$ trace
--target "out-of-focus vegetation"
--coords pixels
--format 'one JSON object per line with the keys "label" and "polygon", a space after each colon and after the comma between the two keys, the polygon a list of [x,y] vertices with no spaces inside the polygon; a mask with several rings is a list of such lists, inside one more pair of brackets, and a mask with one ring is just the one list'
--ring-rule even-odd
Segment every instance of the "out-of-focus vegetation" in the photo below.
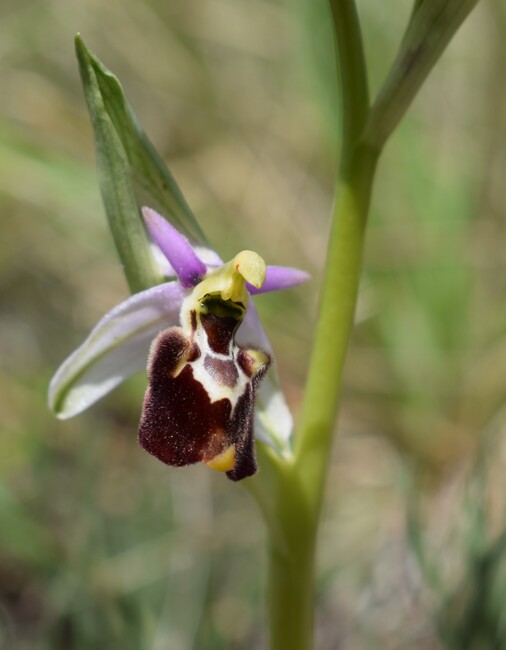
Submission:
{"label": "out-of-focus vegetation", "polygon": [[[46,410],[46,386],[54,370],[106,310],[128,295],[106,226],[94,169],[93,141],[74,56],[72,38],[77,30],[121,80],[139,118],[176,177],[208,237],[225,259],[245,246],[259,251],[269,262],[295,265],[313,272],[312,284],[283,295],[256,301],[276,350],[286,393],[296,413],[303,384],[328,231],[333,174],[338,158],[338,94],[332,79],[331,39],[323,1],[181,0],[46,2],[4,0],[0,7],[0,550],[0,649],[249,649],[265,647],[263,528],[247,493],[204,467],[170,471],[136,447],[136,430],[145,379],[137,376],[84,415],[58,423]],[[335,448],[320,547],[318,591],[318,649],[487,648],[504,648],[506,585],[502,535],[505,528],[506,398],[506,201],[503,188],[506,163],[505,3],[486,0],[473,13],[432,74],[381,160],[374,194],[357,325],[348,361],[339,438]],[[402,2],[359,1],[374,93],[392,61],[411,7]]]}

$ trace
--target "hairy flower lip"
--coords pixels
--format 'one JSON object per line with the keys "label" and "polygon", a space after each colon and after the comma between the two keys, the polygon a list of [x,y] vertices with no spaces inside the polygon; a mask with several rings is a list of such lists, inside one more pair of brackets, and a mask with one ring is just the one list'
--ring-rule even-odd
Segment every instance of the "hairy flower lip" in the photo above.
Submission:
{"label": "hairy flower lip", "polygon": [[[167,267],[173,270],[177,278],[133,295],[115,307],[102,318],[81,346],[66,359],[54,375],[49,388],[49,406],[61,420],[69,418],[83,411],[109,392],[131,375],[145,368],[151,343],[160,331],[172,325],[177,325],[183,301],[206,276],[217,269],[220,258],[214,251],[200,247],[194,248],[187,239],[161,216],[150,208],[143,208],[142,212],[149,232],[155,244],[168,261]],[[271,370],[261,385],[257,398],[256,430],[259,437],[279,450],[286,450],[292,427],[292,418],[277,384],[275,371]],[[264,283],[259,288],[245,282],[248,294],[257,294],[292,287],[307,281],[310,275],[297,269],[267,265]],[[272,355],[272,350],[251,300],[244,320],[237,333],[238,344],[264,349]]]}

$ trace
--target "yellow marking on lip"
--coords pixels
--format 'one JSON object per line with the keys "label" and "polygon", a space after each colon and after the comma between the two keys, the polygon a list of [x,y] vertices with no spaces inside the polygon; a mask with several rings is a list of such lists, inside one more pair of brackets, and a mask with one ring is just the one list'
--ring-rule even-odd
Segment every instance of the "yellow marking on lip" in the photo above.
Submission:
{"label": "yellow marking on lip", "polygon": [[232,470],[235,464],[235,445],[232,444],[222,452],[207,462],[208,466],[216,471],[225,472]]}
{"label": "yellow marking on lip", "polygon": [[270,358],[268,354],[261,350],[249,349],[246,351],[251,361],[251,370],[253,375],[257,374],[263,367],[270,363]]}

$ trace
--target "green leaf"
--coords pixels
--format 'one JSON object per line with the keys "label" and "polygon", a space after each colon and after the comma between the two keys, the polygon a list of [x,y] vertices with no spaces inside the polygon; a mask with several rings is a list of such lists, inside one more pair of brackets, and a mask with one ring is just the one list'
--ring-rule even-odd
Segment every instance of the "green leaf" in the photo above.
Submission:
{"label": "green leaf", "polygon": [[146,205],[158,211],[191,240],[197,243],[205,243],[205,238],[195,218],[170,172],[142,129],[125,96],[118,80],[86,47],[79,34],[75,39],[76,51],[86,100],[94,129],[100,186],[108,220],[131,292],[137,292],[164,281],[154,263],[150,252],[148,239],[140,213],[140,206]]}
{"label": "green leaf", "polygon": [[400,121],[430,72],[459,28],[479,0],[415,0],[413,11],[407,29],[396,58],[386,79],[370,111],[363,138],[366,143],[379,151]]}

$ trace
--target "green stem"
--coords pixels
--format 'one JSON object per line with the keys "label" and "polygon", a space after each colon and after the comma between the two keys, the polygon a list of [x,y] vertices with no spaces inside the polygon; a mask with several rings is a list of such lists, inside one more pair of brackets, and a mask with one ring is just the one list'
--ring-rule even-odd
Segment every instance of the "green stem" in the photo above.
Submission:
{"label": "green stem", "polygon": [[[342,101],[342,126],[341,161],[336,186],[336,195],[317,325],[293,457],[274,463],[260,502],[269,525],[269,605],[271,650],[310,650],[313,646],[314,559],[323,492],[327,475],[347,349],[353,325],[361,272],[367,217],[378,158],[391,130],[382,131],[384,113],[376,107],[373,115],[380,120],[371,127],[366,70],[358,18],[353,0],[328,0],[333,22]],[[457,6],[457,0],[426,0],[417,3],[410,26],[419,30],[426,26],[425,13],[437,5]],[[436,30],[444,44],[475,0],[465,0],[465,10],[450,17],[449,26]],[[419,75],[420,83],[441,52],[438,41],[437,53],[425,52],[424,64]],[[403,108],[389,124],[394,126],[409,103],[405,102]],[[405,76],[398,80],[399,93],[406,84]],[[410,100],[414,95],[413,86],[409,94]]]}
{"label": "green stem", "polygon": [[368,94],[366,73],[359,22],[353,0],[329,0],[335,34],[337,58],[341,84],[343,134],[340,171],[336,188],[336,201],[319,316],[295,454],[291,459],[279,464],[270,492],[271,499],[268,518],[270,522],[269,567],[269,613],[272,650],[310,650],[313,646],[314,558],[322,492],[325,479],[342,370],[348,341],[352,326],[359,281],[365,225],[377,156],[377,152],[360,145],[360,139],[368,114]]}
{"label": "green stem", "polygon": [[354,0],[328,0],[333,25],[336,59],[336,71],[339,77],[341,91],[342,119],[341,169],[345,167],[357,142],[361,139],[363,128],[368,118],[369,104],[369,98],[366,66],[359,20]]}
{"label": "green stem", "polygon": [[295,451],[297,465],[308,497],[314,509],[319,510],[330,455],[342,376],[348,343],[353,325],[361,269],[365,230],[378,152],[359,145],[353,152],[348,164],[342,169],[336,192],[336,198],[318,321],[310,364]]}
{"label": "green stem", "polygon": [[361,144],[363,131],[369,112],[367,75],[358,16],[353,0],[328,0],[332,16],[342,100],[342,133],[341,162],[337,181],[331,233],[329,241],[318,323],[316,330],[295,450],[295,460],[299,473],[317,523],[330,452],[343,366],[354,317],[361,267],[365,229],[375,169],[379,151]]}
{"label": "green stem", "polygon": [[366,220],[377,157],[377,153],[365,148],[358,147],[344,170],[338,186],[338,196],[334,213],[334,227],[331,235],[321,307],[295,454],[293,458],[279,463],[269,485],[271,499],[266,514],[270,532],[269,555],[269,606],[271,650],[310,650],[313,646],[314,560],[321,503],[330,452],[340,384],[347,346],[352,327],[359,282]]}
{"label": "green stem", "polygon": [[315,524],[310,510],[305,502],[300,483],[293,463],[285,463],[278,485],[276,516],[282,535],[271,535],[269,542],[269,562],[268,597],[270,628],[270,646],[272,650],[308,650],[313,647],[314,567]]}

